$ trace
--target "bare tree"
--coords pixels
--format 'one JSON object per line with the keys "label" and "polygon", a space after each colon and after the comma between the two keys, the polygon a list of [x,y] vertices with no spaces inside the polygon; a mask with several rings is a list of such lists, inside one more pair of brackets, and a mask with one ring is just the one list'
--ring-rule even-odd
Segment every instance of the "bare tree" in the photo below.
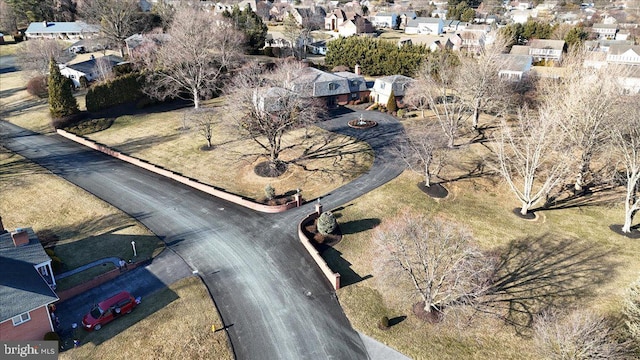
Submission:
{"label": "bare tree", "polygon": [[324,108],[318,101],[311,96],[311,89],[295,82],[296,77],[300,75],[306,69],[305,65],[297,61],[283,62],[272,71],[262,69],[254,66],[237,75],[228,87],[228,105],[232,111],[237,108],[237,122],[241,131],[255,141],[264,151],[264,155],[268,157],[270,165],[274,170],[283,164],[280,158],[280,153],[289,147],[283,145],[282,140],[283,135],[290,130],[308,125],[316,121],[322,116]]}
{"label": "bare tree", "polygon": [[634,340],[640,344],[640,279],[638,279],[627,291],[624,298],[623,311],[625,318],[625,323],[630,334]]}
{"label": "bare tree", "polygon": [[537,318],[534,327],[535,333],[534,340],[536,344],[535,348],[540,356],[545,359],[628,359],[628,343],[619,343],[615,336],[614,331],[605,318],[587,310],[578,310],[564,316],[558,312],[549,312]]}
{"label": "bare tree", "polygon": [[27,71],[29,73],[35,73],[39,75],[45,75],[48,73],[50,60],[52,58],[58,63],[63,63],[71,59],[71,55],[66,51],[64,43],[53,39],[33,39],[20,44],[16,52],[17,58],[23,70]]}
{"label": "bare tree", "polygon": [[212,139],[214,132],[214,127],[218,121],[218,115],[213,109],[207,109],[202,108],[198,109],[194,109],[190,111],[185,114],[186,121],[194,124],[196,129],[197,133],[206,140],[208,149],[212,148]]}
{"label": "bare tree", "polygon": [[506,37],[499,35],[493,43],[489,44],[482,49],[477,57],[465,56],[461,57],[461,63],[458,69],[459,73],[455,80],[455,88],[461,100],[465,103],[467,107],[473,110],[473,114],[471,117],[473,129],[477,129],[481,111],[494,113],[498,116],[504,112],[508,107],[509,99],[509,83],[505,81],[501,81],[499,77],[499,72],[507,62],[507,58],[501,55],[506,52],[509,41]]}
{"label": "bare tree", "polygon": [[563,140],[558,133],[559,126],[547,109],[540,109],[536,114],[524,108],[520,113],[516,124],[511,124],[503,121],[498,132],[494,137],[493,147],[498,159],[498,169],[512,191],[521,203],[521,214],[526,215],[530,208],[545,198],[553,188],[563,180],[568,166],[562,157]]}
{"label": "bare tree", "polygon": [[111,61],[106,57],[95,58],[94,72],[97,76],[97,80],[107,80],[113,78],[113,65]]}
{"label": "bare tree", "polygon": [[4,0],[0,0],[0,29],[6,33],[13,34],[17,31],[18,27],[17,25],[18,21],[17,15],[15,13],[12,7]]}
{"label": "bare tree", "polygon": [[150,96],[160,99],[175,97],[192,100],[195,108],[199,108],[201,100],[212,96],[214,92],[221,88],[221,81],[223,77],[239,60],[242,53],[243,35],[239,32],[227,21],[197,8],[189,7],[180,7],[176,12],[171,26],[164,41],[156,45],[152,52],[139,59],[144,67],[150,71],[148,85],[144,89]]}
{"label": "bare tree", "polygon": [[611,127],[611,137],[614,150],[622,163],[621,165],[624,169],[624,175],[626,188],[625,197],[625,219],[622,231],[626,233],[631,232],[632,221],[635,215],[640,209],[640,108],[638,96],[637,95],[627,100],[625,108],[624,106],[626,116]]}
{"label": "bare tree", "polygon": [[401,156],[411,170],[424,176],[425,186],[430,188],[432,175],[438,173],[444,162],[446,142],[441,133],[433,124],[420,124],[407,129],[407,138],[406,142],[399,144],[398,149]]}
{"label": "bare tree", "polygon": [[393,286],[394,291],[405,291],[412,298],[418,298],[424,302],[425,312],[440,311],[452,305],[469,304],[484,291],[486,282],[491,273],[492,263],[484,260],[479,251],[471,244],[472,240],[467,230],[456,224],[428,218],[425,215],[405,212],[379,227],[373,234],[373,240],[378,249],[378,254],[374,259],[374,268],[379,272],[377,276],[383,287]]}
{"label": "bare tree", "polygon": [[592,160],[596,160],[602,155],[612,122],[618,121],[616,110],[620,107],[623,96],[618,77],[623,75],[619,67],[604,67],[600,69],[584,66],[585,51],[579,50],[567,56],[563,62],[567,70],[561,81],[547,81],[542,92],[548,94],[546,101],[550,109],[559,119],[558,123],[566,135],[566,139],[573,150],[575,156],[573,172],[575,176],[574,188],[576,192],[582,191],[586,185],[593,182],[594,173],[591,167]]}
{"label": "bare tree", "polygon": [[[459,129],[469,117],[469,108],[465,102],[461,101],[451,87],[455,84],[459,73],[456,67],[459,61],[455,54],[447,51],[439,52],[428,58],[423,66],[416,76],[417,80],[408,90],[409,99],[421,99],[426,102],[438,121],[447,139],[447,146],[452,149],[455,145],[455,142],[459,135]],[[416,95],[415,92],[419,92],[422,95]]]}
{"label": "bare tree", "polygon": [[119,49],[121,56],[124,56],[124,40],[130,36],[137,32],[137,28],[141,19],[139,15],[140,9],[136,0],[84,0],[81,5],[80,12],[86,21],[100,24],[101,28],[101,36],[110,43]]}

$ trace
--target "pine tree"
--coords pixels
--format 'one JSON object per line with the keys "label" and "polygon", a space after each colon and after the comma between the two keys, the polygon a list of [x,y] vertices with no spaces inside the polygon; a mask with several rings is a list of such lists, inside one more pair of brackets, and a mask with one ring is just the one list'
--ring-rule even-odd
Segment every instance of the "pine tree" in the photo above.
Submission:
{"label": "pine tree", "polygon": [[397,105],[395,95],[393,91],[394,90],[392,90],[389,96],[389,98],[386,105],[388,111],[392,112],[396,112],[397,110]]}
{"label": "pine tree", "polygon": [[72,93],[72,84],[70,80],[62,75],[54,59],[51,57],[50,64],[50,72],[48,80],[49,102],[49,107],[52,117],[56,118],[60,118],[74,114],[79,112],[78,104]]}

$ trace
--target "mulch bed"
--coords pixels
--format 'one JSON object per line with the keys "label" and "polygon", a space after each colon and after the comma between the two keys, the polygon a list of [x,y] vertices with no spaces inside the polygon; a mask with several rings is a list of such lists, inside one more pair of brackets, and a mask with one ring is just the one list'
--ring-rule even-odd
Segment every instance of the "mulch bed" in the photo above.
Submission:
{"label": "mulch bed", "polygon": [[443,315],[441,311],[437,310],[432,310],[430,313],[424,310],[425,303],[423,301],[413,304],[413,313],[420,319],[426,322],[433,323],[440,323],[443,319]]}
{"label": "mulch bed", "polygon": [[293,197],[283,195],[279,196],[274,197],[276,198],[271,199],[263,198],[259,200],[259,203],[265,204],[271,206],[282,205],[294,200]]}
{"label": "mulch bed", "polygon": [[370,120],[365,120],[361,121],[364,122],[361,124],[359,119],[355,119],[357,120],[352,120],[348,122],[348,126],[353,128],[360,129],[366,129],[377,126],[377,122]]}
{"label": "mulch bed", "polygon": [[277,162],[274,167],[269,161],[265,161],[260,163],[255,166],[254,170],[255,174],[261,177],[275,178],[285,173],[287,169],[287,164],[283,162]]}
{"label": "mulch bed", "polygon": [[425,182],[421,182],[417,184],[417,185],[419,189],[428,195],[433,198],[440,199],[446,198],[448,196],[449,192],[445,187],[440,184],[436,183],[437,184],[431,184],[429,187],[425,186]]}
{"label": "mulch bed", "polygon": [[324,235],[319,233],[316,226],[317,220],[318,219],[314,219],[313,222],[304,224],[302,226],[302,230],[303,232],[320,253],[328,248],[333,246],[340,242],[342,238],[342,234],[339,224],[333,234]]}
{"label": "mulch bed", "polygon": [[640,239],[640,225],[633,226],[630,233],[626,233],[622,232],[622,225],[614,224],[609,226],[610,230],[611,230],[617,234],[632,239]]}
{"label": "mulch bed", "polygon": [[522,219],[527,220],[535,220],[537,217],[535,213],[531,211],[529,211],[526,215],[522,215],[520,211],[521,211],[521,208],[514,208],[512,211],[514,215],[515,215]]}

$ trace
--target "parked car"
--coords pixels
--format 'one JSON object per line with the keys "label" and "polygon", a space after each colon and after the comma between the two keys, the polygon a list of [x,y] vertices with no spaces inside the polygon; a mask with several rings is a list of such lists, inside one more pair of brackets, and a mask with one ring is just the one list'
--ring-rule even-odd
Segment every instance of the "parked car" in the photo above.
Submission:
{"label": "parked car", "polygon": [[140,298],[134,298],[128,291],[121,291],[121,292],[99,303],[92,308],[90,312],[83,317],[82,324],[85,329],[89,331],[95,330],[99,330],[106,324],[123,315],[131,312],[140,302]]}

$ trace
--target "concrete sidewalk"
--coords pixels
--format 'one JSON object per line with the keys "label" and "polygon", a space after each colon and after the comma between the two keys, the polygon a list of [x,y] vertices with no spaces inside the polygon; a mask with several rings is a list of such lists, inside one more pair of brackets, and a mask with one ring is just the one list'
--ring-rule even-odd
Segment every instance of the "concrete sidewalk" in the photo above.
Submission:
{"label": "concrete sidewalk", "polygon": [[60,274],[56,276],[57,280],[63,279],[70,276],[86,270],[88,269],[102,264],[111,262],[118,268],[120,259],[116,257],[109,257],[107,258],[103,258],[81,266],[66,272]]}
{"label": "concrete sidewalk", "polygon": [[367,352],[371,360],[411,360],[410,358],[390,347],[362,333],[358,332],[358,333],[364,344]]}

